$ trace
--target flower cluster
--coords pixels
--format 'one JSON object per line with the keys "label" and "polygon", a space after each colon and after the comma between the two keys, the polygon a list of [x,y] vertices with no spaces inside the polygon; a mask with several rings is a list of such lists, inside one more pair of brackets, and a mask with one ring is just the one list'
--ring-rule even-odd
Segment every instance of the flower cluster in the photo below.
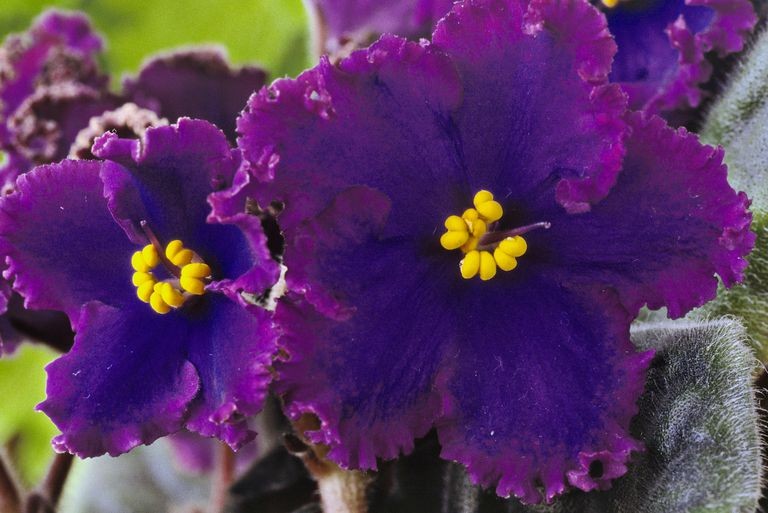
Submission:
{"label": "flower cluster", "polygon": [[[532,503],[551,499],[571,486],[584,490],[603,489],[627,471],[632,453],[643,445],[628,432],[652,354],[635,350],[628,330],[642,307],[665,308],[674,319],[714,298],[719,278],[727,287],[741,280],[753,239],[748,197],[729,186],[722,150],[705,145],[684,129],[673,129],[653,113],[698,105],[709,70],[704,53],[738,51],[756,20],[748,0],[642,1],[654,16],[638,15],[636,2],[592,4],[586,0],[500,0],[353,2],[314,0],[324,28],[325,52],[381,32],[396,31],[334,63],[327,57],[294,79],[282,78],[264,88],[265,73],[257,68],[231,69],[219,53],[200,49],[153,58],[115,94],[94,61],[101,44],[82,17],[49,13],[28,34],[10,39],[0,61],[0,144],[9,157],[5,170],[8,194],[0,200],[0,252],[7,266],[3,275],[28,308],[65,312],[76,335],[72,349],[48,367],[48,398],[39,406],[61,430],[55,448],[84,456],[119,454],[184,428],[240,447],[253,438],[248,419],[260,410],[270,384],[292,420],[315,416],[318,427],[300,434],[328,447],[328,458],[347,468],[375,469],[379,458],[395,458],[434,428],[445,458],[464,463],[475,482]],[[283,263],[287,293],[269,310],[263,300],[277,284]],[[642,60],[632,46],[647,37],[665,57]],[[434,28],[431,40],[407,40]]]}

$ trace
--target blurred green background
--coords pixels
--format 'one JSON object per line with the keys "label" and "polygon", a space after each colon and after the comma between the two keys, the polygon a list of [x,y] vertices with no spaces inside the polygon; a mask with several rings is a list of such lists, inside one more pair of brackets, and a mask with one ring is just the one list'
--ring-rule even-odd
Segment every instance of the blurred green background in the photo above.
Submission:
{"label": "blurred green background", "polygon": [[[0,40],[9,33],[25,30],[39,13],[49,7],[77,10],[87,13],[98,31],[104,36],[106,47],[103,65],[113,76],[113,86],[119,86],[119,79],[123,74],[136,72],[144,59],[151,54],[183,45],[202,44],[224,45],[233,63],[258,63],[268,71],[271,79],[286,75],[295,75],[308,66],[308,38],[305,12],[301,0],[66,0],[52,2],[33,0],[0,0]],[[52,455],[50,440],[57,431],[44,415],[33,409],[44,397],[45,376],[43,368],[56,355],[39,345],[25,345],[11,357],[0,359],[0,441],[18,462],[22,479],[28,484],[34,483],[42,476]]]}
{"label": "blurred green background", "polygon": [[34,17],[47,7],[56,7],[83,11],[89,14],[95,26],[107,39],[106,65],[108,70],[118,76],[125,72],[135,71],[146,56],[157,51],[181,45],[204,43],[216,43],[226,47],[233,61],[238,63],[253,62],[261,64],[270,71],[273,78],[285,74],[294,75],[307,65],[307,44],[305,15],[301,0],[62,0],[53,2],[36,0],[0,0],[0,36],[25,29]]}

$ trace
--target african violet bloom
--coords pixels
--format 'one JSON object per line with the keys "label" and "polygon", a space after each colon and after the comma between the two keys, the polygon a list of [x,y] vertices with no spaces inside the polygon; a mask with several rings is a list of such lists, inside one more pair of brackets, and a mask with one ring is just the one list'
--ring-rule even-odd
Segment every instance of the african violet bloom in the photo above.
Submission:
{"label": "african violet bloom", "polygon": [[610,77],[612,81],[620,83],[629,96],[631,107],[653,113],[696,107],[701,103],[703,93],[700,86],[710,79],[712,67],[706,56],[706,52],[715,52],[721,57],[742,50],[750,32],[758,20],[750,0],[602,0],[610,31],[614,35],[618,48]]}
{"label": "african violet bloom", "polygon": [[415,38],[429,35],[436,22],[448,12],[454,0],[308,0],[306,4],[315,20],[314,24],[319,33],[314,35],[318,40],[318,53],[334,55],[347,44],[366,44],[384,33],[392,33],[407,37]]}
{"label": "african violet bloom", "polygon": [[567,483],[585,490],[604,488],[626,471],[630,453],[641,445],[627,432],[651,354],[637,354],[630,341],[628,328],[641,306],[666,307],[674,318],[714,297],[718,274],[728,286],[740,279],[752,241],[747,197],[728,186],[721,150],[701,145],[693,134],[668,128],[661,119],[626,113],[621,88],[606,82],[615,48],[603,15],[583,0],[471,0],[460,3],[438,24],[432,42],[412,43],[390,35],[333,66],[327,59],[294,80],[280,80],[252,97],[238,124],[241,146],[252,167],[235,177],[236,188],[210,196],[215,213],[238,212],[247,196],[262,206],[278,201],[284,208],[278,220],[284,232],[288,293],[278,304],[275,318],[281,330],[277,388],[292,419],[311,412],[321,421],[307,436],[330,447],[329,457],[346,467],[375,468],[377,457],[392,458],[413,448],[414,439],[436,427],[444,457],[462,462],[477,482],[532,503],[564,492]]}
{"label": "african violet bloom", "polygon": [[9,267],[5,274],[25,300],[25,307],[66,311],[77,335],[72,350],[48,366],[47,400],[39,406],[63,432],[53,441],[56,447],[85,457],[108,453],[115,455],[184,427],[206,436],[216,436],[236,448],[252,438],[245,417],[261,409],[274,342],[270,317],[263,309],[244,303],[241,293],[260,294],[277,280],[277,264],[270,259],[258,217],[242,214],[230,216],[210,215],[206,195],[228,184],[240,162],[238,150],[231,150],[223,133],[205,121],[182,119],[175,125],[148,129],[141,141],[106,133],[96,141],[93,152],[100,160],[65,160],[58,164],[41,166],[18,178],[16,191],[0,200],[0,247]]}
{"label": "african violet bloom", "polygon": [[[266,72],[252,65],[231,69],[222,51],[215,48],[190,48],[149,59],[136,78],[126,78],[123,94],[115,95],[108,90],[108,76],[101,71],[97,60],[104,45],[84,14],[49,11],[39,17],[28,31],[8,37],[0,49],[0,156],[0,187],[5,194],[13,189],[17,176],[37,165],[55,162],[67,157],[94,159],[90,149],[95,138],[111,130],[125,137],[140,137],[149,126],[167,125],[169,117],[172,121],[182,116],[202,118],[219,125],[234,144],[234,121],[251,92],[264,84]],[[54,312],[26,312],[16,297],[10,295],[10,287],[3,283],[0,292],[0,312],[7,312],[0,316],[0,355],[12,352],[19,342],[31,336],[66,350],[71,344],[71,332]],[[173,84],[173,94],[163,87],[164,82]]]}

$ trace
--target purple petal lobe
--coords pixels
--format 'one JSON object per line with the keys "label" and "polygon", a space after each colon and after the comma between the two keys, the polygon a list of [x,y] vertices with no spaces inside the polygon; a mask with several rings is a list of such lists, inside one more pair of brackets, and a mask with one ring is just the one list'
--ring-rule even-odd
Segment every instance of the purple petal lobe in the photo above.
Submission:
{"label": "purple petal lobe", "polygon": [[0,200],[0,250],[5,256],[8,267],[4,275],[13,282],[13,287],[25,297],[25,306],[36,309],[64,310],[72,320],[77,319],[81,305],[92,300],[113,304],[135,295],[130,279],[130,256],[135,249],[108,212],[103,191],[104,186],[99,177],[100,163],[95,162],[66,160],[58,164],[41,166],[19,178],[16,191]]}
{"label": "purple petal lobe", "polygon": [[704,96],[700,86],[711,78],[712,67],[705,54],[715,50],[721,58],[730,53],[741,51],[758,18],[750,0],[654,0],[656,1],[619,3],[617,7],[606,10],[609,28],[616,39],[618,51],[611,75],[612,80],[620,83],[630,97],[632,107],[651,113],[698,106]]}
{"label": "purple petal lobe", "polygon": [[[569,211],[588,211],[589,204],[603,197],[614,183],[623,155],[622,140],[626,127],[621,118],[625,108],[624,96],[612,86],[604,87],[615,47],[603,17],[587,3],[578,1],[553,2],[535,1],[526,7],[522,2],[492,0],[461,3],[438,25],[433,38],[436,45],[447,50],[459,67],[464,85],[463,103],[455,116],[461,135],[462,153],[472,174],[474,191],[493,183],[501,191],[510,192],[512,198],[531,197],[545,181],[558,180],[558,201]],[[488,136],[479,138],[473,131],[480,125]],[[521,168],[519,172],[500,175],[497,170]],[[555,129],[561,123],[568,123],[570,130]],[[495,144],[490,144],[487,137],[493,137]]]}
{"label": "purple petal lobe", "polygon": [[634,314],[644,303],[654,309],[666,306],[671,317],[678,317],[715,297],[717,284],[716,273],[728,287],[741,280],[746,263],[744,257],[753,247],[755,235],[749,231],[751,215],[747,210],[749,201],[744,193],[736,193],[728,184],[722,149],[701,145],[696,136],[681,129],[674,131],[659,118],[634,114],[629,118],[633,131],[627,142],[627,156],[617,184],[606,199],[594,206],[591,213],[581,216],[552,215],[552,229],[531,236],[531,244],[540,244],[557,252],[553,263],[561,268],[562,275],[613,286],[618,292],[625,307]]}
{"label": "purple petal lobe", "polygon": [[235,121],[250,95],[264,85],[267,75],[262,69],[251,66],[233,69],[219,48],[191,48],[155,57],[145,63],[137,77],[126,79],[124,83],[125,95],[140,105],[146,105],[173,122],[183,116],[208,120],[222,129],[231,141],[235,141]]}
{"label": "purple petal lobe", "polygon": [[411,38],[429,35],[436,22],[450,10],[454,0],[310,0],[307,4],[313,8],[323,32],[324,52],[334,53],[348,42],[364,43],[384,33],[391,33]]}
{"label": "purple petal lobe", "polygon": [[245,419],[261,410],[271,378],[269,369],[276,346],[276,336],[270,313],[260,308],[242,306],[219,294],[212,294],[200,308],[192,307],[187,316],[190,330],[187,339],[189,359],[194,365],[201,380],[201,391],[191,408],[191,414],[185,426],[189,429],[205,436],[215,436],[237,449],[256,435],[248,430]]}
{"label": "purple petal lobe", "polygon": [[56,450],[71,452],[81,457],[91,457],[107,453],[114,456],[121,454],[140,444],[147,444],[182,427],[187,406],[197,393],[200,381],[194,367],[184,356],[184,342],[177,323],[153,312],[143,304],[136,302],[136,308],[114,308],[94,301],[84,306],[78,323],[76,339],[72,350],[48,366],[47,400],[38,405],[64,433],[53,440]]}

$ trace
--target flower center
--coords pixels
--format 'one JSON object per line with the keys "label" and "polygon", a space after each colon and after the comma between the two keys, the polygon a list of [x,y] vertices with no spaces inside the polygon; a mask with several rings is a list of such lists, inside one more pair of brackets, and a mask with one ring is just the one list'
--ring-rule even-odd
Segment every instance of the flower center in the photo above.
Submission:
{"label": "flower center", "polygon": [[497,270],[511,271],[517,267],[517,259],[527,252],[527,243],[521,235],[537,228],[549,229],[550,223],[541,222],[502,232],[493,231],[497,221],[503,217],[503,208],[494,198],[492,193],[486,190],[480,190],[473,198],[474,208],[467,209],[461,216],[451,215],[445,220],[444,225],[447,231],[440,238],[441,246],[448,250],[460,249],[465,255],[460,262],[460,273],[464,279],[470,279],[477,275],[484,281],[490,280],[497,274]]}
{"label": "flower center", "polygon": [[601,2],[605,7],[610,9],[615,7],[619,4],[621,0],[601,0]]}
{"label": "flower center", "polygon": [[[146,222],[141,223],[150,240],[150,244],[132,254],[131,263],[133,268],[132,283],[136,288],[138,298],[149,305],[157,314],[165,314],[182,306],[191,295],[204,295],[206,282],[210,281],[211,269],[196,253],[185,247],[181,240],[172,240],[163,250],[153,233],[146,226]],[[158,280],[152,272],[161,264],[173,278]]]}

